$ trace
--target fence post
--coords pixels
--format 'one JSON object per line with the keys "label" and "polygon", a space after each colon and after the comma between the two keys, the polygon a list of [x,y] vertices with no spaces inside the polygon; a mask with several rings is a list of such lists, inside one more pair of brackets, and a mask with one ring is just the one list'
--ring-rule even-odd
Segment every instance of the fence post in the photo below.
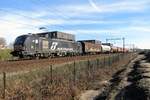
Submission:
{"label": "fence post", "polygon": [[111,54],[109,57],[108,64],[110,68],[111,65]]}
{"label": "fence post", "polygon": [[[94,82],[94,78],[95,68],[97,66],[94,66],[93,62],[91,66],[92,68],[90,69],[92,69],[90,73],[91,76],[92,74],[91,79],[92,77],[92,82]],[[94,63],[94,60],[93,61]]]}
{"label": "fence post", "polygon": [[119,62],[120,60],[120,55],[122,54],[117,54],[117,57],[116,62]]}
{"label": "fence post", "polygon": [[104,64],[103,64],[105,68],[105,62],[106,64],[105,59],[105,55],[104,58]]}
{"label": "fence post", "polygon": [[51,83],[52,85],[53,80],[53,76],[52,69],[52,65],[50,65],[50,73]]}
{"label": "fence post", "polygon": [[3,99],[5,99],[6,93],[5,95],[6,85],[6,74],[7,73],[3,72]]}
{"label": "fence post", "polygon": [[76,85],[76,67],[75,69],[76,65],[75,61],[74,60],[73,69],[73,77],[74,85]]}
{"label": "fence post", "polygon": [[113,64],[114,60],[114,55],[112,55],[111,58],[111,64]]}
{"label": "fence post", "polygon": [[96,69],[100,68],[99,67],[99,59],[97,59],[97,68]]}
{"label": "fence post", "polygon": [[88,58],[87,63],[87,78],[86,76],[87,80],[86,78],[87,82],[89,80],[89,76],[90,66],[90,62]]}

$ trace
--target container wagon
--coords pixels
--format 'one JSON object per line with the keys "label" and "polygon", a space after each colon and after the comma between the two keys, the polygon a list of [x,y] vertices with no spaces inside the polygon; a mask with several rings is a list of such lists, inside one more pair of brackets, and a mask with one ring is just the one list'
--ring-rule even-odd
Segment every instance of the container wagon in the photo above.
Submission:
{"label": "container wagon", "polygon": [[97,54],[101,53],[102,49],[101,51],[101,46],[102,45],[93,43],[82,41],[77,41],[80,42],[82,46],[82,50],[83,54]]}

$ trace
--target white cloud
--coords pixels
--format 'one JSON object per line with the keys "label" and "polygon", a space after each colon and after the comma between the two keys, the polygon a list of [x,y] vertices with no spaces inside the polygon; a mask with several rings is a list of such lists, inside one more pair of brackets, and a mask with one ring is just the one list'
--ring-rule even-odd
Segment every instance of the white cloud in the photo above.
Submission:
{"label": "white cloud", "polygon": [[126,0],[120,1],[113,3],[107,4],[109,3],[105,4],[101,4],[97,2],[99,0],[95,1],[97,0],[93,1],[95,0],[89,0],[89,2],[94,9],[99,12],[113,12],[126,11],[133,12],[138,11],[138,12],[142,10],[142,11],[148,7],[149,7],[149,5],[150,1],[146,0],[140,0],[142,1],[136,0],[131,0],[133,1],[129,0]]}
{"label": "white cloud", "polygon": [[142,12],[148,8],[149,8],[150,1],[146,0],[131,0],[133,1],[129,0],[123,0],[113,3],[108,3],[108,2],[104,4],[98,3],[98,0],[97,1],[92,0],[88,0],[89,2],[89,4],[83,4],[67,5],[63,5],[59,7],[55,8],[58,10],[56,11],[61,11],[61,15],[66,17],[83,16],[86,14],[91,15],[95,13],[115,13],[124,12],[122,13],[127,12]]}
{"label": "white cloud", "polygon": [[[44,8],[42,9],[40,8],[34,11],[19,11],[17,10],[12,12],[14,12],[19,13],[24,16],[17,15],[10,13],[0,13],[1,14],[0,21],[0,37],[6,37],[8,42],[14,41],[15,37],[22,34],[39,32],[38,28],[42,26],[46,26],[54,28],[61,27],[61,31],[69,32],[77,35],[84,34],[86,39],[86,35],[92,34],[99,35],[104,35],[108,33],[112,36],[117,37],[128,36],[129,38],[134,35],[135,36],[137,35],[139,41],[136,41],[137,45],[139,44],[140,47],[148,47],[148,44],[141,45],[147,42],[144,42],[140,43],[140,37],[143,35],[149,36],[150,29],[150,25],[148,22],[140,21],[140,19],[135,17],[135,19],[118,20],[114,20],[113,18],[102,20],[108,15],[104,15],[100,13],[105,13],[109,14],[111,12],[116,12],[114,13],[121,12],[126,12],[124,11],[135,12],[142,11],[147,8],[148,4],[148,1],[142,0],[144,1],[139,1],[135,2],[135,0],[134,1],[124,0],[126,1],[122,1],[114,3],[106,4],[102,5],[96,4],[90,1],[90,2],[94,4],[88,5],[90,4],[70,5],[57,6],[57,9],[62,9],[60,14],[59,11],[54,13],[48,10],[44,10],[48,8]],[[73,24],[75,26],[85,25],[86,27],[86,24],[92,24],[92,25],[96,24],[101,26],[93,28],[89,27],[88,29],[84,29],[81,27],[77,29],[73,28]],[[90,17],[94,15],[98,19],[91,19],[93,18],[85,19],[81,19],[81,17],[86,15]],[[112,27],[107,28],[106,26],[103,30],[103,24],[108,25],[112,25]],[[71,30],[67,29],[69,27],[65,27],[66,25],[70,26],[72,25]],[[116,23],[119,26],[115,27]],[[74,18],[79,17],[78,20]],[[29,18],[25,17],[25,16],[29,16]],[[59,13],[58,14],[55,15],[55,13]],[[142,34],[137,34],[137,33],[141,33]],[[149,41],[148,38],[147,41]],[[11,12],[11,8],[10,11]]]}

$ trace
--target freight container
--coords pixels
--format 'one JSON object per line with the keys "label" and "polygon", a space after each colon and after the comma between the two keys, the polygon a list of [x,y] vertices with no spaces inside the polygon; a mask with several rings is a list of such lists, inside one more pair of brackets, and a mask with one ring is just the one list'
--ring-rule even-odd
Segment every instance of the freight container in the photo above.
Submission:
{"label": "freight container", "polygon": [[77,41],[80,42],[82,45],[82,50],[84,54],[87,54],[94,53],[94,54],[102,52],[101,51],[101,45],[100,44],[96,44],[82,41]]}

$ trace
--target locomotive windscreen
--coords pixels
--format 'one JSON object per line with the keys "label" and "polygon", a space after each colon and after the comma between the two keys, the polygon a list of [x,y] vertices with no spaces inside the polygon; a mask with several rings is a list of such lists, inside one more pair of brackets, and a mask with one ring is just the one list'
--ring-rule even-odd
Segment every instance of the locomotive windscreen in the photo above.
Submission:
{"label": "locomotive windscreen", "polygon": [[27,35],[24,35],[22,36],[17,37],[16,41],[15,39],[15,45],[16,45],[20,44],[19,45],[23,44],[27,37]]}

